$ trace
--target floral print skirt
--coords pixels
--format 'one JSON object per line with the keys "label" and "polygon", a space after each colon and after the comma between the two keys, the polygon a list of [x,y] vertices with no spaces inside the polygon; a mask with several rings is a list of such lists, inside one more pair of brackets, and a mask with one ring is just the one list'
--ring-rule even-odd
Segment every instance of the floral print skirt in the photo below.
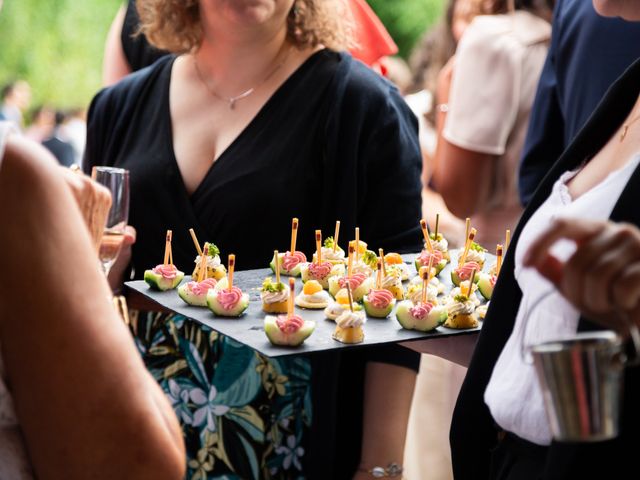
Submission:
{"label": "floral print skirt", "polygon": [[188,468],[187,479],[303,479],[302,460],[305,453],[304,445],[312,420],[311,395],[311,366],[306,358],[300,356],[270,359],[243,345],[181,315],[151,312],[133,312],[135,341],[147,367],[166,393],[181,423],[186,444]]}

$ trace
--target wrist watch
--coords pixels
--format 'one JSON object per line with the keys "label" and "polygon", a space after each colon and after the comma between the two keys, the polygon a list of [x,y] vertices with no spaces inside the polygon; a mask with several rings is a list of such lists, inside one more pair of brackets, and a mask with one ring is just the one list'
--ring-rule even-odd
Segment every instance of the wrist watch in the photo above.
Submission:
{"label": "wrist watch", "polygon": [[369,473],[372,477],[377,478],[398,477],[402,475],[403,471],[403,467],[393,462],[389,464],[388,463],[387,467],[376,466],[370,469],[359,468],[358,471],[362,472]]}

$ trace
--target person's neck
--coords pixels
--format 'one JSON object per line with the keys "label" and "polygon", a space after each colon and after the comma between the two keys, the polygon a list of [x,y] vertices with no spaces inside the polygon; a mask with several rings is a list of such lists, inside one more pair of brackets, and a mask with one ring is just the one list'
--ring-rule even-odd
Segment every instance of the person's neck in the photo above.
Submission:
{"label": "person's neck", "polygon": [[194,53],[199,67],[212,81],[220,91],[229,95],[254,87],[263,81],[270,72],[283,57],[288,46],[286,31],[268,35],[261,35],[254,34],[247,38],[216,36],[216,41],[208,41],[206,33],[200,46]]}

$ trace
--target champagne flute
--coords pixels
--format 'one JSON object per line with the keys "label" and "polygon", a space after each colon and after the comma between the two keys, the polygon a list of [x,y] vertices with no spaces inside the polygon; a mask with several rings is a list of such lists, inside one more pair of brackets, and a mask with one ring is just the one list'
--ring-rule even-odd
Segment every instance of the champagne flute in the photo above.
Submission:
{"label": "champagne flute", "polygon": [[118,168],[99,166],[95,166],[92,170],[92,179],[107,188],[111,192],[112,201],[100,245],[99,252],[99,257],[105,276],[108,276],[110,270],[118,256],[124,239],[125,229],[128,222],[129,208],[129,171],[124,169]]}

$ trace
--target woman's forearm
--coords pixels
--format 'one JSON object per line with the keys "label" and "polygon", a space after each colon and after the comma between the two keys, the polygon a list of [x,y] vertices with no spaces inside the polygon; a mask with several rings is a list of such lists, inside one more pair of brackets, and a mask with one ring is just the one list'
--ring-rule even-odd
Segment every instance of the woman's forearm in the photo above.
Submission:
{"label": "woman's forearm", "polygon": [[372,362],[366,366],[363,421],[363,437],[360,468],[357,478],[373,478],[361,470],[370,470],[375,466],[386,467],[393,462],[402,466],[406,433],[416,378],[416,372],[407,368],[394,365]]}

